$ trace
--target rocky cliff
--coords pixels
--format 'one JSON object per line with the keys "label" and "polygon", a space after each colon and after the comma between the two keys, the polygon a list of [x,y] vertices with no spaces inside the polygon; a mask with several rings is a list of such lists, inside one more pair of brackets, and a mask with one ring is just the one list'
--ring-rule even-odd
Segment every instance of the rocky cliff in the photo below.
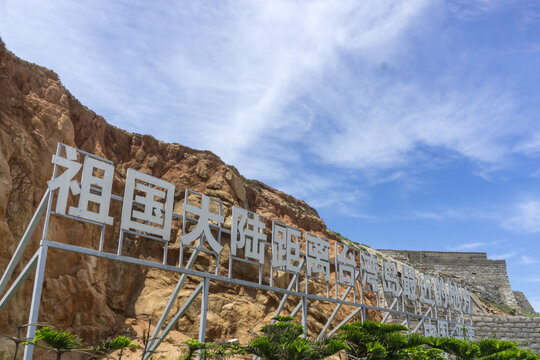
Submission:
{"label": "rocky cliff", "polygon": [[[234,167],[225,164],[212,152],[195,150],[178,144],[166,144],[146,135],[132,134],[110,125],[104,119],[82,105],[63,86],[55,73],[45,68],[21,60],[8,51],[0,41],[0,272],[5,268],[44,193],[52,172],[51,158],[59,141],[111,160],[115,163],[113,193],[122,196],[127,168],[133,168],[171,182],[175,185],[175,213],[180,213],[186,187],[219,199],[224,203],[225,225],[230,226],[232,204],[265,215],[267,230],[275,219],[334,241],[348,241],[328,229],[315,210],[306,203],[257,181],[245,179]],[[102,259],[51,250],[48,257],[41,307],[40,321],[74,332],[91,343],[116,335],[142,336],[149,320],[157,321],[178,279],[178,275],[163,271],[116,263]],[[207,340],[237,338],[245,344],[260,327],[270,321],[280,300],[276,294],[212,282],[209,303]],[[60,242],[98,248],[99,230],[90,225],[67,221],[54,217],[49,228],[49,238]],[[12,300],[7,310],[0,313],[0,333],[14,335],[18,324],[27,323],[32,284],[31,277]],[[178,352],[174,345],[198,334],[198,299],[159,350]],[[314,302],[310,308],[308,319],[311,332],[318,334],[334,307],[331,303]],[[160,259],[162,249],[148,242],[136,242],[130,246],[153,259]],[[105,249],[114,252],[120,225],[116,222],[106,234]],[[24,263],[33,255],[40,241],[42,228],[38,228],[24,256]],[[175,235],[179,233],[179,225],[174,223],[172,242],[169,252],[178,257],[179,245]],[[184,299],[195,288],[196,282],[189,282],[180,295]],[[117,217],[121,210],[118,204],[111,206],[111,214]],[[380,314],[368,311],[368,318],[380,319]],[[295,305],[290,301],[284,312],[290,313]],[[337,315],[336,323],[347,315],[346,311]],[[9,349],[9,344],[0,342],[0,349]],[[172,310],[177,311],[182,302],[177,302]],[[247,269],[244,276],[253,276]]]}
{"label": "rocky cliff", "polygon": [[[63,86],[54,71],[21,60],[8,51],[0,40],[0,270],[5,268],[45,190],[52,173],[51,157],[59,141],[111,160],[115,163],[113,194],[122,195],[127,168],[134,168],[176,184],[175,204],[181,206],[186,187],[223,200],[226,219],[230,225],[231,206],[235,204],[265,216],[268,229],[271,220],[276,220],[336,241],[334,233],[329,232],[315,210],[303,202],[257,181],[245,179],[234,167],[225,164],[212,152],[195,150],[178,144],[166,144],[146,135],[132,134],[110,125],[102,118],[81,104]],[[48,258],[41,307],[41,321],[75,332],[90,343],[133,329],[132,336],[141,336],[148,319],[157,320],[178,278],[175,274],[52,250]],[[214,284],[210,294],[207,339],[238,338],[244,342],[252,337],[250,331],[256,331],[271,319],[279,302],[277,295]],[[53,218],[48,237],[65,243],[86,242],[89,247],[96,248],[100,233],[90,225],[73,223]],[[5,311],[0,314],[0,333],[14,334],[17,325],[27,323],[32,282],[29,278]],[[171,335],[174,342],[198,334],[196,310],[189,312]],[[309,314],[309,321],[313,331],[319,331],[333,308],[332,304],[314,304]],[[38,247],[42,229],[38,228],[24,257],[25,263]],[[135,244],[144,249],[148,256],[159,258],[159,250],[150,245]],[[106,247],[118,238],[118,224],[106,236]],[[182,295],[186,295],[195,285],[191,282]],[[121,208],[113,206],[110,214],[118,214]],[[178,251],[178,244],[173,243],[170,252]],[[173,228],[174,234],[178,233],[178,228]],[[196,302],[192,308],[199,309]],[[181,213],[180,207],[174,212]]]}

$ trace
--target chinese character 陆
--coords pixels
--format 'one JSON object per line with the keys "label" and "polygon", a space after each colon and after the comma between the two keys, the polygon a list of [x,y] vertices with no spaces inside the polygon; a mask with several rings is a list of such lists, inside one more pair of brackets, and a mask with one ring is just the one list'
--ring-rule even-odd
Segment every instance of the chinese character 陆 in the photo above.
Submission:
{"label": "chinese character \u9646", "polygon": [[244,248],[245,257],[256,260],[261,264],[264,264],[265,248],[265,244],[267,236],[264,232],[265,227],[264,220],[262,216],[233,205],[232,218],[231,241],[231,254],[236,257],[237,249]]}
{"label": "chinese character \u9646", "polygon": [[313,276],[314,273],[318,274],[317,278],[322,280],[329,281],[330,274],[329,259],[329,253],[330,245],[329,241],[319,236],[308,233],[306,233],[306,245],[307,267],[308,276]]}
{"label": "chinese character \u9646", "polygon": [[148,234],[160,236],[164,241],[169,241],[170,237],[174,196],[174,184],[130,168],[127,170],[122,213],[121,230],[134,230],[144,234]]}
{"label": "chinese character \u9646", "polygon": [[[218,254],[222,251],[223,247],[214,237],[211,231],[209,221],[215,221],[220,227],[224,220],[224,217],[220,214],[215,213],[210,211],[210,204],[211,198],[205,195],[201,194],[201,203],[200,207],[188,203],[188,196],[185,197],[185,201],[183,207],[185,214],[190,213],[198,216],[198,220],[194,229],[190,232],[184,235],[180,236],[180,238],[183,244],[189,244],[194,242],[200,238],[206,240],[214,252]],[[217,200],[213,200],[218,202]]]}

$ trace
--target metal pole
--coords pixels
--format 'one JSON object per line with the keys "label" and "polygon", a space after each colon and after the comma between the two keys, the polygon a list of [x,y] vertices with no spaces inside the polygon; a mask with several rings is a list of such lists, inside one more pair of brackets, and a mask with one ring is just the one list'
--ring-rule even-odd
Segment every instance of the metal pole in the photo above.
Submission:
{"label": "metal pole", "polygon": [[2,294],[6,287],[10,279],[28,244],[35,230],[38,225],[40,220],[44,213],[47,206],[52,198],[50,195],[51,193],[49,189],[47,189],[40,202],[38,206],[15,251],[0,281],[0,295]]}
{"label": "metal pole", "polygon": [[[199,336],[198,340],[203,343],[205,342],[205,337],[207,317],[208,303],[209,282],[209,278],[204,278],[203,283],[203,294],[201,304],[200,323],[199,332]],[[199,351],[198,359],[201,359],[201,355]]]}
{"label": "metal pole", "polygon": [[[26,337],[31,341],[34,337],[36,326],[35,324],[38,322],[40,302],[43,285],[47,253],[48,248],[47,245],[41,245],[39,251],[37,267],[35,278],[28,323],[33,325],[28,326]],[[24,360],[31,360],[33,355],[33,345],[26,345],[24,352]]]}
{"label": "metal pole", "polygon": [[308,313],[307,308],[307,299],[306,297],[302,297],[302,324],[304,328],[305,333],[303,335],[304,338],[307,338],[308,327],[307,326],[307,317]]}

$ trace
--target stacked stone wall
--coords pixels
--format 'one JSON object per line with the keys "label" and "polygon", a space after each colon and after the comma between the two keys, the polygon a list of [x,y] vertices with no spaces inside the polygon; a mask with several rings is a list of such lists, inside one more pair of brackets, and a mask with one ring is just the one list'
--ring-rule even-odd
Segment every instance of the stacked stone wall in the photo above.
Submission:
{"label": "stacked stone wall", "polygon": [[468,286],[486,300],[506,305],[511,308],[516,309],[520,308],[513,291],[507,273],[506,264],[505,260],[491,260],[487,259],[487,254],[482,252],[441,252],[419,251],[395,250],[379,250],[403,262],[410,264],[426,272],[438,274],[453,279],[457,282]]}
{"label": "stacked stone wall", "polygon": [[519,308],[525,313],[535,315],[540,315],[540,313],[536,312],[535,310],[530,303],[523,292],[519,291],[514,291],[514,295],[518,304]]}
{"label": "stacked stone wall", "polygon": [[526,347],[540,354],[540,333],[536,332],[540,329],[540,317],[536,318],[532,318],[524,316],[474,316],[473,318],[475,333],[475,340],[479,340],[489,338],[493,338],[494,333],[497,339],[504,340],[508,340],[522,342],[522,347]]}

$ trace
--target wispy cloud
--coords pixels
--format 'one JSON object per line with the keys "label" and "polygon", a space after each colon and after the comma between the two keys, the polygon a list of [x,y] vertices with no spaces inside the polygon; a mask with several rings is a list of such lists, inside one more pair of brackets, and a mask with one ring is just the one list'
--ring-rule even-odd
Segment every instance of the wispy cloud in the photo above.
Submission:
{"label": "wispy cloud", "polygon": [[502,220],[502,226],[509,230],[524,233],[533,233],[540,232],[540,201],[536,200],[530,200],[521,202],[513,207],[510,212],[508,217]]}
{"label": "wispy cloud", "polygon": [[486,246],[490,243],[487,242],[473,242],[469,243],[465,243],[457,245],[458,246],[447,247],[448,250],[455,251],[459,251],[477,249],[481,249],[485,250]]}
{"label": "wispy cloud", "polygon": [[490,257],[491,259],[496,260],[507,260],[511,258],[514,258],[517,254],[517,252],[513,251],[509,252],[508,252],[500,254],[491,254]]}
{"label": "wispy cloud", "polygon": [[526,265],[535,264],[539,262],[540,261],[536,258],[531,257],[527,255],[522,255],[520,258],[520,263]]}

